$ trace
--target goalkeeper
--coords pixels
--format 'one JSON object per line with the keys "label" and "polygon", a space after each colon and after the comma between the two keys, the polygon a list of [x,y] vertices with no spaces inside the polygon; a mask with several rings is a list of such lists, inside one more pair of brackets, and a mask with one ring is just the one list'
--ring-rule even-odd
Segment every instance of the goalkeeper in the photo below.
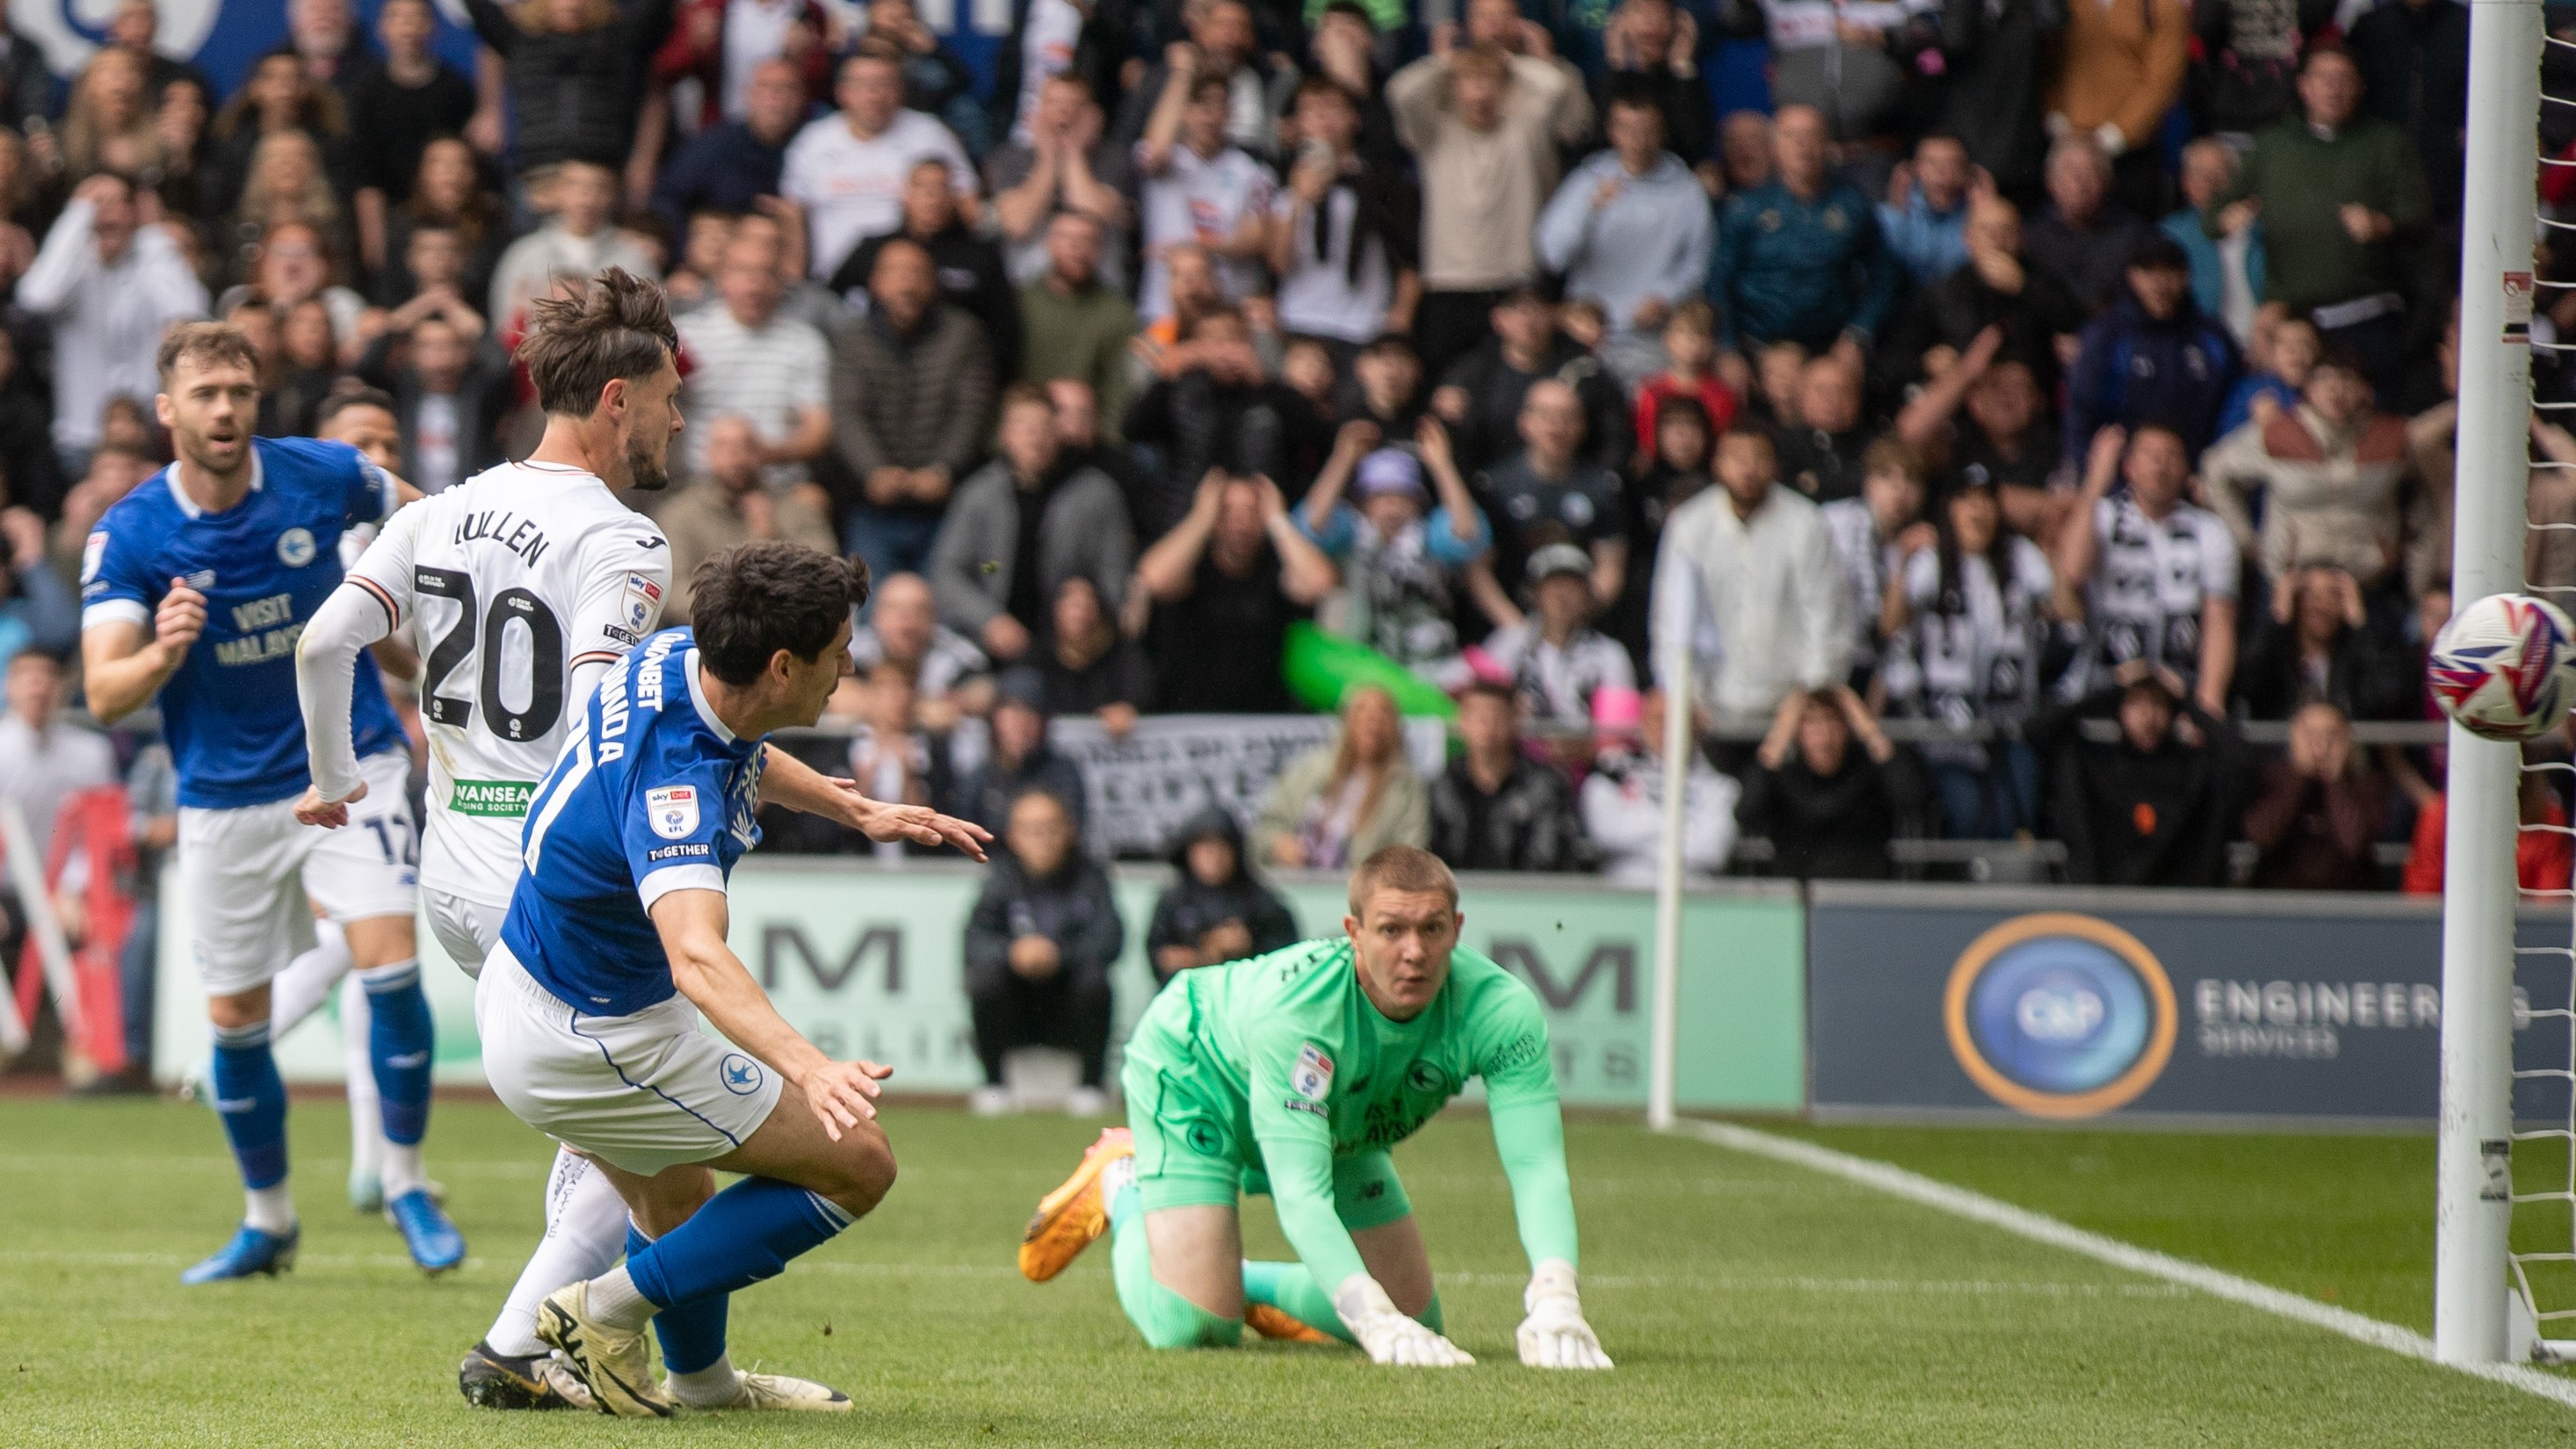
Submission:
{"label": "goalkeeper", "polygon": [[[1021,1246],[1020,1267],[1031,1280],[1050,1280],[1104,1230],[1113,1233],[1116,1291],[1127,1314],[1153,1348],[1236,1345],[1247,1322],[1265,1336],[1355,1342],[1377,1363],[1437,1367],[1472,1363],[1447,1337],[1426,1249],[1388,1151],[1437,1113],[1474,1076],[1484,1077],[1495,1135],[1532,1273],[1517,1342],[1523,1363],[1544,1368],[1610,1368],[1579,1307],[1575,1223],[1545,1026],[1530,990],[1485,957],[1461,947],[1456,879],[1434,855],[1393,845],[1370,855],[1352,875],[1345,939],[1310,941],[1256,958],[1183,972],[1154,1001],[1127,1045],[1122,1080],[1132,1128],[1104,1131],[1071,1179],[1042,1201]],[[1298,1263],[1243,1262],[1237,1191],[1269,1192]]]}

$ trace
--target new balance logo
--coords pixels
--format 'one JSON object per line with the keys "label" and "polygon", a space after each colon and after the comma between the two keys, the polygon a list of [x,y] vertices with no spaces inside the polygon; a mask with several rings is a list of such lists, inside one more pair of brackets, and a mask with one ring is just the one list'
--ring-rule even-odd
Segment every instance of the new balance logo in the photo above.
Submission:
{"label": "new balance logo", "polygon": [[423,1051],[388,1057],[385,1065],[398,1070],[411,1070],[426,1065],[429,1059],[429,1052]]}
{"label": "new balance logo", "polygon": [[259,1105],[258,1098],[223,1098],[219,1097],[215,1099],[214,1106],[219,1113],[230,1114],[244,1113],[255,1109]]}

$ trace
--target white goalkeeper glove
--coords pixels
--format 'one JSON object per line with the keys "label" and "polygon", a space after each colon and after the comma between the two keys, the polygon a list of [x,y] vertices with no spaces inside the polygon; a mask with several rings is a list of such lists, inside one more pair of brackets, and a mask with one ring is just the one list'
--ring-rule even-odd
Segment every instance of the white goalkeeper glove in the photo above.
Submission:
{"label": "white goalkeeper glove", "polygon": [[1438,1333],[1398,1311],[1381,1285],[1364,1272],[1351,1275],[1334,1293],[1336,1311],[1375,1364],[1420,1367],[1449,1367],[1473,1365],[1472,1357]]}
{"label": "white goalkeeper glove", "polygon": [[1531,1368],[1606,1370],[1613,1366],[1581,1312],[1574,1267],[1564,1261],[1550,1259],[1539,1264],[1523,1297],[1527,1316],[1516,1332],[1520,1362]]}

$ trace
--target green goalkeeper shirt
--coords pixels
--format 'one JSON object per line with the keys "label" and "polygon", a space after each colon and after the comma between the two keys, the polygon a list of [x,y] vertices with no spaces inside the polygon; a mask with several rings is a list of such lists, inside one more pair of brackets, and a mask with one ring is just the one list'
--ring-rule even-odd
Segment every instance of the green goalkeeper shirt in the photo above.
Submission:
{"label": "green goalkeeper shirt", "polygon": [[1253,1144],[1259,1160],[1240,1164],[1266,1172],[1283,1232],[1327,1292],[1364,1266],[1333,1206],[1334,1161],[1386,1149],[1412,1135],[1475,1077],[1484,1080],[1498,1151],[1511,1185],[1519,1230],[1530,1261],[1577,1260],[1576,1232],[1546,1026],[1533,992],[1487,957],[1461,946],[1452,952],[1449,977],[1425,1011],[1409,1022],[1390,1021],[1375,1008],[1360,985],[1347,937],[1305,942],[1249,960],[1182,972],[1155,1002],[1127,1047],[1128,1060],[1148,1070],[1193,1077],[1209,1099],[1231,1108],[1232,1141]]}

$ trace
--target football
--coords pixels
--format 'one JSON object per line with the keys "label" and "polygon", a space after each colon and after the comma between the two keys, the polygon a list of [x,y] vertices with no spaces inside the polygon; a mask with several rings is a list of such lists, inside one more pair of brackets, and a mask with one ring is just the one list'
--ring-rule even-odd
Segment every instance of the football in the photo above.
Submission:
{"label": "football", "polygon": [[2427,663],[2430,687],[2443,712],[2476,735],[2497,740],[2526,740],[2558,727],[2576,696],[2576,627],[2559,607],[2528,595],[2502,594],[2479,599],[2455,615],[2439,633]]}

